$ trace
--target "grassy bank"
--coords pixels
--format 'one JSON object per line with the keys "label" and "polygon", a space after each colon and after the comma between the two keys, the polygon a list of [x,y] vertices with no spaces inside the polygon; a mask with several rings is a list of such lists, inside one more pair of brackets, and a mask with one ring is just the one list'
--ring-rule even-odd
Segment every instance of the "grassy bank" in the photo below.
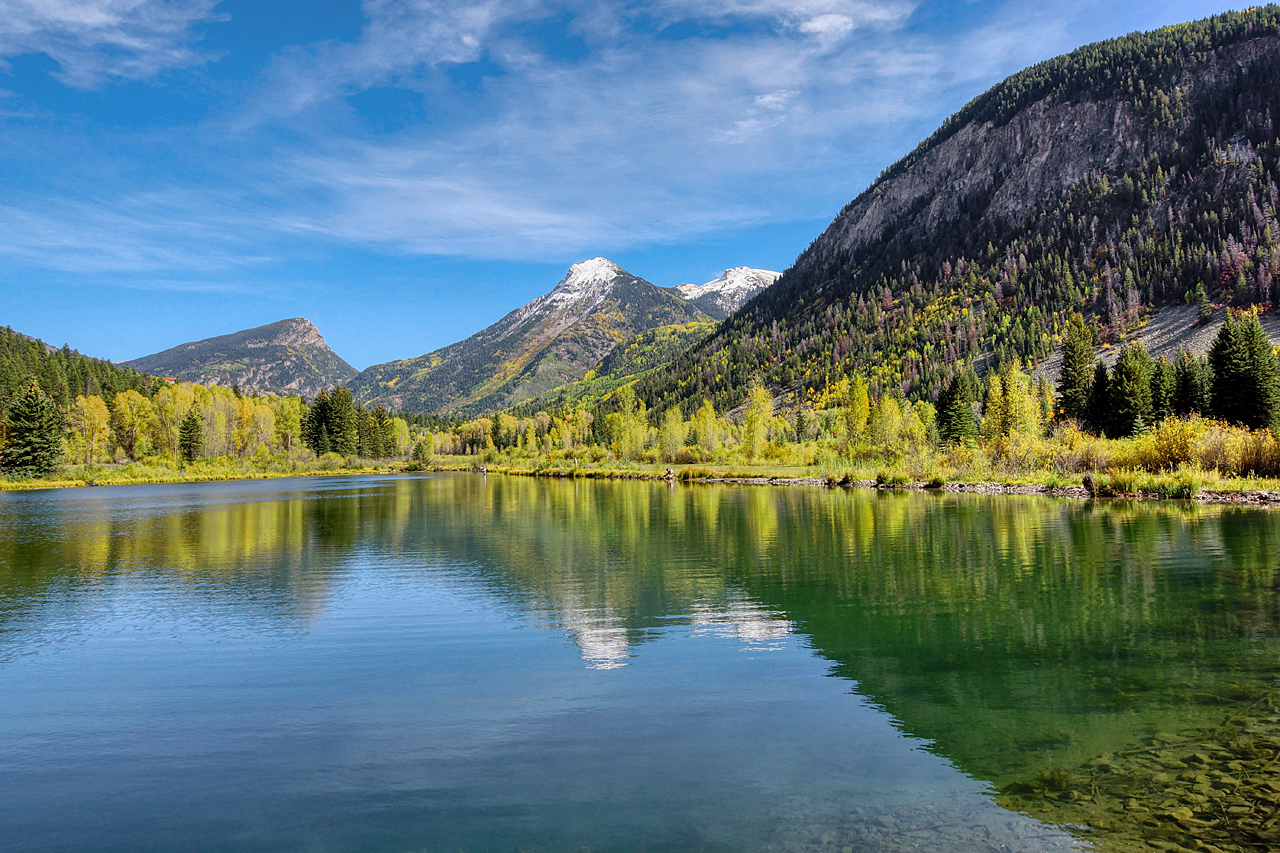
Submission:
{"label": "grassy bank", "polygon": [[1230,476],[1187,463],[1162,472],[1129,467],[1113,467],[1081,473],[1065,473],[1048,467],[1000,464],[963,448],[956,452],[933,452],[887,458],[825,459],[817,464],[788,464],[784,461],[702,463],[690,464],[604,459],[578,460],[559,454],[524,456],[491,453],[480,456],[438,456],[426,461],[345,459],[332,454],[315,460],[211,458],[180,467],[156,459],[116,465],[66,466],[49,478],[0,480],[0,490],[284,478],[289,477],[485,470],[489,473],[550,478],[676,480],[682,482],[744,482],[818,485],[841,487],[1027,492],[1119,498],[1227,500],[1280,497],[1280,479]]}

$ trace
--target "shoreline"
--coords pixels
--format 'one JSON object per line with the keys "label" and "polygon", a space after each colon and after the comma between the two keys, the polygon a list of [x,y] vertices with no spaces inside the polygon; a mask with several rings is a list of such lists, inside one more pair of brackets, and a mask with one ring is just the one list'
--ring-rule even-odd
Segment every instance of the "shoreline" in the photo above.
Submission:
{"label": "shoreline", "polygon": [[1059,485],[1051,483],[1003,483],[996,481],[924,481],[887,483],[871,479],[843,479],[838,481],[816,476],[804,477],[769,475],[754,476],[740,471],[692,476],[651,471],[583,468],[548,469],[448,464],[415,470],[395,467],[256,472],[225,476],[215,474],[201,475],[152,476],[114,482],[74,479],[18,481],[0,481],[0,492],[33,490],[211,482],[226,482],[334,476],[352,476],[448,473],[487,473],[549,479],[584,479],[662,481],[690,485],[699,483],[758,486],[794,486],[885,491],[989,495],[1036,495],[1074,500],[1173,501],[1213,505],[1238,505],[1260,507],[1280,507],[1280,490],[1252,489],[1199,489],[1194,496],[1177,496],[1157,491],[1139,490],[1093,495],[1084,485]]}

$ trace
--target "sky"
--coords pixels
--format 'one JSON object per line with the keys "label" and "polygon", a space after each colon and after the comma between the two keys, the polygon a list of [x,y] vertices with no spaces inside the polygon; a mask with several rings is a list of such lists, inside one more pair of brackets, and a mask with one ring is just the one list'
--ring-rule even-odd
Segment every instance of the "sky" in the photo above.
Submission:
{"label": "sky", "polygon": [[357,367],[419,355],[465,337],[553,287],[575,261],[602,255],[659,286],[710,281],[732,265],[784,270],[849,200],[971,98],[1023,67],[1093,41],[1207,16],[1235,7],[1195,0],[683,0],[363,0],[0,0],[0,324],[104,359],[134,358],[194,340],[302,315],[313,321],[336,352]]}

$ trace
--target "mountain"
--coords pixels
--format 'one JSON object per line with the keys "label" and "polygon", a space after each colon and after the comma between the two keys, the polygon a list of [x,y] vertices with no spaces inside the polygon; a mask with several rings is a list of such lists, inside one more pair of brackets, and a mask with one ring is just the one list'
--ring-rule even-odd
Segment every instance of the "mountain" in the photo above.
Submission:
{"label": "mountain", "polygon": [[677,296],[631,274],[606,259],[596,258],[574,264],[552,291],[507,314],[498,322],[462,341],[416,358],[377,365],[364,370],[349,385],[363,402],[386,405],[395,410],[440,414],[450,412],[473,414],[506,408],[583,377],[620,343],[645,330],[709,319],[701,311]]}
{"label": "mountain", "polygon": [[738,404],[751,380],[762,379],[786,400],[819,400],[830,382],[860,372],[879,390],[929,398],[961,366],[987,370],[1016,357],[1035,364],[1054,353],[1066,314],[1078,309],[1099,323],[1108,339],[1120,336],[1155,306],[1212,300],[1268,307],[1276,298],[1280,144],[1275,123],[1280,114],[1280,9],[1273,5],[1090,45],[1015,74],[968,104],[848,204],[782,277],[664,371],[648,375],[636,388],[655,410],[712,398],[722,410]]}
{"label": "mountain", "polygon": [[308,398],[350,380],[358,372],[330,349],[316,327],[304,318],[294,318],[234,333],[183,344],[159,353],[124,362],[127,366],[159,376],[174,377],[187,381],[224,386],[235,385],[248,392],[299,395]]}
{"label": "mountain", "polygon": [[781,273],[744,267],[727,269],[719,278],[701,285],[682,284],[672,288],[680,297],[692,303],[714,320],[723,320],[759,293],[776,282]]}

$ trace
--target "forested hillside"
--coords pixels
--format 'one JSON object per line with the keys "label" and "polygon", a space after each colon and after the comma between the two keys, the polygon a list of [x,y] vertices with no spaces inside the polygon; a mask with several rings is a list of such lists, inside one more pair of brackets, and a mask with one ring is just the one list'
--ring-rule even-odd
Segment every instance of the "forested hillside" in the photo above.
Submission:
{"label": "forested hillside", "polygon": [[134,390],[151,397],[162,382],[137,371],[103,360],[85,356],[67,347],[56,349],[7,327],[0,327],[0,415],[7,409],[8,402],[28,378],[35,378],[43,390],[56,404],[65,409],[80,395],[113,396],[121,391]]}
{"label": "forested hillside", "polygon": [[1088,46],[1027,69],[975,99],[853,201],[777,282],[674,364],[638,383],[638,394],[657,410],[681,403],[687,412],[707,397],[722,411],[740,403],[751,380],[759,378],[786,399],[817,399],[834,380],[858,373],[869,378],[874,392],[933,398],[955,372],[968,364],[985,373],[1016,359],[1037,363],[1055,350],[1068,312],[1081,309],[1112,338],[1139,320],[1148,306],[1187,302],[1269,306],[1280,297],[1273,283],[1280,272],[1276,212],[1280,157],[1275,120],[1280,112],[1280,8],[1269,6]]}

